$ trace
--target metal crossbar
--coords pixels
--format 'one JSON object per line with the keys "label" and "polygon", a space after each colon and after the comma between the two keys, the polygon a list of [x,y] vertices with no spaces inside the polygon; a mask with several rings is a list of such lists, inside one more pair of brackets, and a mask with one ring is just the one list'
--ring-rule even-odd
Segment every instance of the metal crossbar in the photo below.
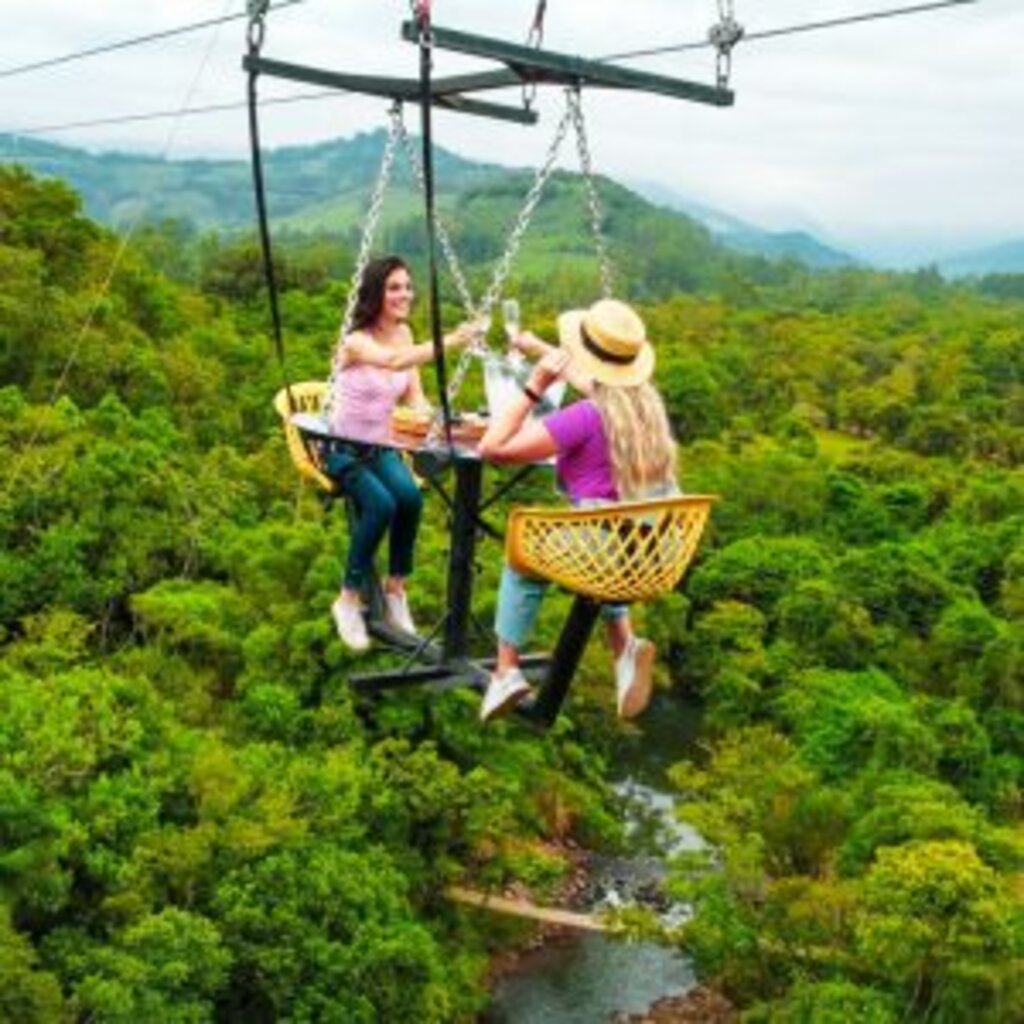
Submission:
{"label": "metal crossbar", "polygon": [[[244,69],[273,77],[402,101],[421,102],[421,87],[418,79],[349,74],[250,55],[246,55],[242,61]],[[460,90],[443,89],[432,90],[431,101],[435,106],[456,112],[533,125],[539,119],[536,111],[521,107],[510,106],[472,99],[460,94]]]}
{"label": "metal crossbar", "polygon": [[[465,75],[435,82],[432,96],[447,95],[452,91],[471,92],[529,82],[637,90],[719,106],[731,106],[735,95],[723,86],[711,86],[532,47],[509,43],[502,40],[431,26],[431,41],[434,47],[494,59],[507,65],[508,70]],[[419,37],[419,28],[415,23],[406,21],[402,28],[403,38],[415,42]]]}

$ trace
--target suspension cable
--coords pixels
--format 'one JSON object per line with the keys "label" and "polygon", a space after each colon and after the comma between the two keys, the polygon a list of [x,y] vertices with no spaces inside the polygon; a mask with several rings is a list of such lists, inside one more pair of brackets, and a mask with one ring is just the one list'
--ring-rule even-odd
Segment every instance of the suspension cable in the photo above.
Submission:
{"label": "suspension cable", "polygon": [[[841,27],[857,23],[923,13],[943,8],[975,3],[979,0],[935,0],[928,3],[871,12],[759,31],[744,33],[743,39],[747,42],[804,32]],[[608,54],[598,59],[609,62],[705,48],[716,45],[712,39]]]}
{"label": "suspension cable", "polygon": [[[5,134],[11,136],[30,136],[48,134],[89,127],[107,126],[196,115],[202,115],[246,108],[248,104],[243,101],[195,106],[180,110],[154,111],[136,114],[116,115],[102,118],[50,125],[16,129]],[[331,98],[342,98],[336,90],[320,90],[279,97],[263,98],[258,101],[260,107]]]}
{"label": "suspension cable", "polygon": [[716,84],[719,89],[728,89],[731,72],[732,51],[735,46],[744,36],[744,28],[735,20],[733,0],[717,0],[719,21],[708,30],[708,40],[716,49]]}
{"label": "suspension cable", "polygon": [[[79,352],[105,301],[121,263],[127,253],[135,233],[143,219],[144,209],[141,205],[121,238],[105,275],[75,338],[72,348],[63,365],[46,404],[52,406],[61,394],[68,377],[77,360]],[[196,92],[209,64],[218,35],[219,29],[215,29],[206,45],[195,73],[183,98],[182,109],[188,106]],[[4,499],[11,494],[20,474],[27,455],[34,447],[39,438],[42,425],[35,428],[23,448],[18,458],[14,460],[3,487]],[[174,146],[181,120],[176,118],[168,131],[161,154],[161,159],[166,161]]]}
{"label": "suspension cable", "polygon": [[[218,113],[246,107],[246,102],[232,102],[134,114],[116,115],[94,119],[17,129],[7,133],[11,135],[34,136],[87,128]],[[762,40],[784,35],[832,28],[865,21],[923,13],[942,8],[975,3],[979,0],[938,0],[934,2],[908,7],[754,32],[743,31],[742,42]],[[719,45],[713,38],[661,47],[606,54],[598,59],[608,62],[647,57],[676,52],[705,49]],[[336,90],[323,90],[278,97],[259,99],[260,107],[340,97]],[[0,72],[0,76],[33,69],[33,65]],[[305,0],[287,0],[287,2],[269,6],[269,10]],[[213,19],[200,24],[215,24],[224,19]],[[87,51],[72,57],[89,55],[92,51]]]}
{"label": "suspension cable", "polygon": [[[224,23],[250,17],[247,11],[188,24],[171,29],[147,34],[66,54],[60,56],[0,70],[0,78],[7,77],[51,67],[98,55],[160,40],[224,24]],[[304,2],[304,0],[281,0],[267,8],[273,10]]]}

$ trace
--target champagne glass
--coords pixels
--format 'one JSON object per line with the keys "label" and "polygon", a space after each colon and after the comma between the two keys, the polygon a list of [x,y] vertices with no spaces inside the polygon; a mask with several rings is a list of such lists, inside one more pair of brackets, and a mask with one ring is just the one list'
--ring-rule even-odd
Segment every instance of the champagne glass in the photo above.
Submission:
{"label": "champagne glass", "polygon": [[505,332],[511,342],[520,332],[520,307],[517,299],[509,298],[502,301],[502,314]]}
{"label": "champagne glass", "polygon": [[[519,301],[510,297],[502,301],[502,313],[504,328],[508,340],[510,344],[517,338],[521,330]],[[517,349],[512,348],[509,354],[509,362],[515,370],[522,367],[524,360],[523,354]]]}
{"label": "champagne glass", "polygon": [[491,316],[489,312],[479,312],[473,323],[474,335],[471,347],[475,353],[481,354],[487,351],[486,339],[490,329],[492,320]]}

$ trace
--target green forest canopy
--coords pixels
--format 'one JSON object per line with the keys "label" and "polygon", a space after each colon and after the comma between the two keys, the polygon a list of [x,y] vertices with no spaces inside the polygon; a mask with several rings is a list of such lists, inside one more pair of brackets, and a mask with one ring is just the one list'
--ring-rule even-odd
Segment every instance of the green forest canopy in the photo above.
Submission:
{"label": "green forest canopy", "polygon": [[[501,936],[437,898],[448,881],[523,882],[542,894],[566,869],[559,842],[614,845],[622,839],[603,759],[611,701],[603,650],[590,650],[567,716],[546,739],[503,724],[481,732],[472,696],[403,694],[360,708],[345,683],[355,662],[334,637],[327,609],[338,581],[344,526],[296,485],[269,401],[282,377],[272,359],[254,244],[151,225],[102,294],[118,239],[86,218],[69,188],[0,168],[0,865],[0,1020],[469,1020],[486,1001],[486,956]],[[710,536],[681,592],[639,615],[660,649],[661,684],[704,706],[703,759],[678,765],[679,811],[713,843],[713,862],[677,864],[672,885],[697,911],[677,937],[704,977],[760,1021],[1016,1021],[1024,1005],[1022,885],[1024,738],[1024,305],[922,274],[900,275],[735,261],[709,272],[688,266],[683,235],[644,257],[621,222],[612,233],[630,285],[665,267],[640,294],[680,446],[685,489],[721,493]],[[343,303],[350,251],[299,237],[279,253],[291,378],[322,376]],[[584,268],[554,275],[549,256],[573,228],[544,229],[544,211],[512,288],[542,330],[561,306],[586,301]],[[425,621],[440,613],[445,522],[431,502],[416,580],[416,606]],[[497,570],[483,566],[480,618],[488,621]],[[548,641],[567,605],[560,598],[544,614]],[[487,203],[468,210],[487,230]]]}

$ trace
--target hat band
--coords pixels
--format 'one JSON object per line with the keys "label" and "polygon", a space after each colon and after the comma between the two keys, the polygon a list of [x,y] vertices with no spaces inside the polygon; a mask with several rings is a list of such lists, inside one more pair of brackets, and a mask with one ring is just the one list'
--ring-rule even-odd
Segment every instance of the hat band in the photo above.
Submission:
{"label": "hat band", "polygon": [[580,327],[581,340],[584,348],[597,358],[607,363],[619,365],[627,365],[634,362],[638,353],[626,356],[617,355],[609,352],[598,345],[588,333],[582,321]]}

